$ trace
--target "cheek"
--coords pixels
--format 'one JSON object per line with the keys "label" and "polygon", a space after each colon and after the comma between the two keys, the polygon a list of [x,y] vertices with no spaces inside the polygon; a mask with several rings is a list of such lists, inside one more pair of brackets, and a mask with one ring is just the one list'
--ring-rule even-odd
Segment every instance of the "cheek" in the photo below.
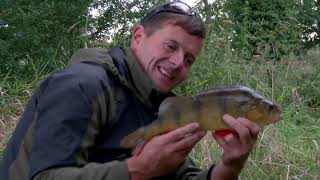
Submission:
{"label": "cheek", "polygon": [[189,71],[189,69],[186,69],[182,70],[179,74],[179,79],[182,81],[187,79]]}

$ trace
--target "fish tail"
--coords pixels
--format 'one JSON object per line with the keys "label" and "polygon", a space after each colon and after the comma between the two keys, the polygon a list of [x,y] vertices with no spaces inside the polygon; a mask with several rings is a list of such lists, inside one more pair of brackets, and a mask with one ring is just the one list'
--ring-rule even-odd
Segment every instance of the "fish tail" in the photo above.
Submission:
{"label": "fish tail", "polygon": [[127,148],[133,148],[137,145],[144,142],[145,128],[142,127],[135,131],[131,133],[122,139],[120,143],[120,146]]}

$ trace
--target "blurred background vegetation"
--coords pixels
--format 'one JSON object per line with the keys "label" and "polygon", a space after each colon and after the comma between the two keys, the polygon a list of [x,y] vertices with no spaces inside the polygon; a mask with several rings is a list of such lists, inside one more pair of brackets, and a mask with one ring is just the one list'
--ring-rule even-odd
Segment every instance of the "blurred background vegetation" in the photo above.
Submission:
{"label": "blurred background vegetation", "polygon": [[[207,28],[207,35],[204,48],[187,81],[175,89],[178,94],[185,95],[190,95],[214,86],[219,86],[233,84],[239,84],[248,86],[281,105],[284,111],[281,123],[264,128],[260,135],[257,145],[239,179],[320,179],[320,44],[320,0],[217,0],[213,1],[203,0],[197,0],[194,7],[203,18]],[[0,0],[0,157],[4,150],[5,145],[19,118],[28,99],[37,85],[51,73],[64,67],[75,50],[80,48],[97,47],[107,48],[118,45],[125,46],[129,43],[131,30],[134,25],[145,13],[149,9],[155,5],[167,1],[161,0],[150,1],[144,0],[96,0],[70,1],[48,0],[44,1],[36,0]],[[199,166],[205,167],[218,160],[221,154],[220,150],[209,135],[194,149],[191,155]]]}

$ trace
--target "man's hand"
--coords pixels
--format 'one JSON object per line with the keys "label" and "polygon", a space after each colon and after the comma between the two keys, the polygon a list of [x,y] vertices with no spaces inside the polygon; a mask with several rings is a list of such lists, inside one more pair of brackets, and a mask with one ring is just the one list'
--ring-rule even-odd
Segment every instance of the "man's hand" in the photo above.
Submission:
{"label": "man's hand", "polygon": [[201,140],[205,134],[205,132],[199,130],[199,126],[197,123],[193,123],[177,129],[170,132],[153,138],[142,147],[138,147],[134,152],[133,156],[127,160],[128,168],[132,179],[150,179],[150,178],[167,174],[175,170],[185,159],[189,152],[190,152],[197,142]]}
{"label": "man's hand", "polygon": [[243,118],[238,118],[236,119],[229,115],[224,115],[223,119],[224,119],[225,123],[227,124],[237,132],[237,135],[233,134],[229,134],[223,137],[217,136],[213,133],[213,136],[219,145],[223,150],[222,158],[220,162],[216,166],[213,170],[211,175],[212,179],[234,179],[238,176],[253,148],[257,140],[260,129],[259,125],[247,119]]}

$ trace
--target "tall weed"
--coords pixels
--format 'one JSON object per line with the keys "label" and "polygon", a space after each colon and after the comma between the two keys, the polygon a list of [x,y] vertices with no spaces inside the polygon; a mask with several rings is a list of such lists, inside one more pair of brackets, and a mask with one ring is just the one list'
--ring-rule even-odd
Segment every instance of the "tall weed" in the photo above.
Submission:
{"label": "tall weed", "polygon": [[[283,109],[282,119],[279,123],[265,127],[261,132],[256,146],[241,174],[240,179],[320,179],[320,107],[319,102],[320,96],[319,92],[320,82],[320,59],[318,54],[312,54],[301,56],[292,56],[280,62],[276,62],[266,59],[262,56],[249,61],[241,59],[229,48],[228,44],[218,49],[217,45],[212,44],[212,49],[203,53],[194,68],[189,80],[176,89],[177,94],[191,95],[214,86],[235,85],[235,84],[249,86],[266,97],[278,103]],[[221,151],[217,146],[212,137],[208,135],[202,141],[193,151],[191,155],[197,164],[202,167],[207,167],[212,163],[218,161],[221,156]]]}

